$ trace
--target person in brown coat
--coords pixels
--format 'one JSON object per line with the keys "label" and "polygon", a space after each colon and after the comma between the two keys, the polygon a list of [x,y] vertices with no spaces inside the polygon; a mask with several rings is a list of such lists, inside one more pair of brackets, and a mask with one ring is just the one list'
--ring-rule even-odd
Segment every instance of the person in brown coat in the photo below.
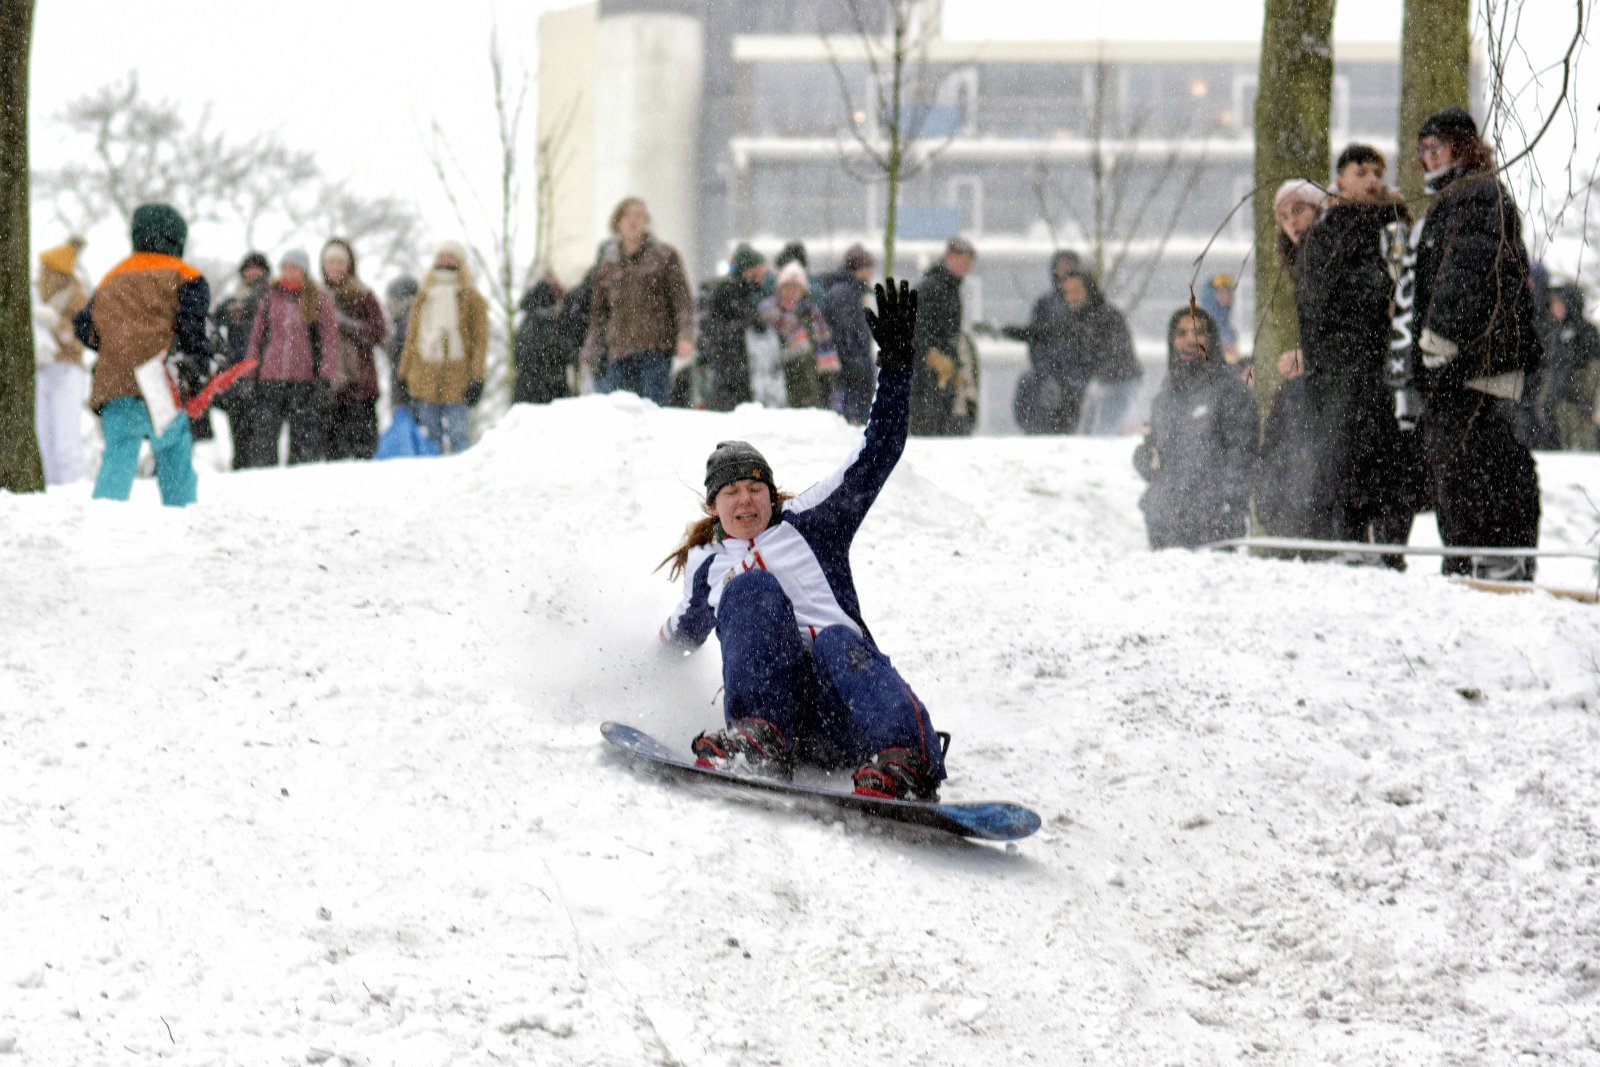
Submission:
{"label": "person in brown coat", "polygon": [[[74,321],[76,339],[99,353],[94,369],[89,406],[100,416],[105,447],[92,496],[98,499],[127,500],[131,494],[142,441],[149,439],[156,464],[156,477],[163,504],[183,507],[196,501],[190,425],[181,408],[164,428],[156,428],[149,403],[164,407],[168,388],[177,402],[177,389],[169,371],[176,363],[180,381],[197,385],[211,359],[205,323],[210,302],[210,286],[200,271],[183,260],[188,225],[174,208],[164,204],[145,204],[134,210],[130,224],[133,253],[111,269]],[[147,402],[135,370],[162,356],[170,378]]]}
{"label": "person in brown coat", "polygon": [[335,236],[324,245],[320,255],[323,280],[333,300],[338,322],[337,347],[328,349],[335,365],[328,416],[326,459],[370,459],[376,450],[378,437],[377,401],[380,393],[373,349],[383,341],[387,326],[383,310],[375,294],[358,277],[355,254],[348,241]]}
{"label": "person in brown coat", "polygon": [[[673,247],[655,240],[650,231],[650,216],[642,200],[630,197],[620,202],[612,213],[610,226],[617,239],[595,270],[589,329],[582,351],[583,364],[596,374],[596,391],[626,390],[664,406],[668,396],[674,360],[685,367],[693,359],[695,319],[693,296],[681,257]],[[609,353],[609,363],[602,376],[598,366],[600,352]]]}
{"label": "person in brown coat", "polygon": [[441,244],[411,306],[399,373],[404,401],[409,401],[419,427],[447,453],[463,452],[469,445],[468,412],[480,400],[484,385],[489,326],[487,301],[474,286],[465,247],[454,241]]}

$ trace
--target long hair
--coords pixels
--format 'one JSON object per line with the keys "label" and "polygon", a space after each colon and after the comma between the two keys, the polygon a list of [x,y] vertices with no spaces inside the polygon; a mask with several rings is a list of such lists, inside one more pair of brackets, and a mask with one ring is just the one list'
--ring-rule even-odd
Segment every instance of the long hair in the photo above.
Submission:
{"label": "long hair", "polygon": [[1481,173],[1493,170],[1496,166],[1492,147],[1479,137],[1448,134],[1440,137],[1450,145],[1454,165],[1463,171],[1469,173]]}
{"label": "long hair", "polygon": [[[715,540],[718,521],[714,506],[709,499],[702,502],[702,514],[686,527],[684,538],[676,548],[660,561],[654,570],[658,571],[670,563],[669,580],[676,581],[682,576],[686,568],[689,554],[693,548],[710,544]],[[783,504],[792,499],[795,494],[779,489],[774,496],[773,511],[774,523],[781,518]]]}

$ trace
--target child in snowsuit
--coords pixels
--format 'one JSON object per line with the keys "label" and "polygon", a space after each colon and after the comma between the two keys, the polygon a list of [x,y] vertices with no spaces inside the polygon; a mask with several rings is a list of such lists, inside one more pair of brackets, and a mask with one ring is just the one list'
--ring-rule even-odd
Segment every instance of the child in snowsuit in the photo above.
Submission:
{"label": "child in snowsuit", "polygon": [[1136,468],[1149,485],[1141,500],[1151,549],[1191,548],[1248,534],[1248,510],[1258,437],[1256,406],[1248,388],[1221,356],[1221,342],[1213,320],[1203,311],[1185,308],[1173,313],[1168,328],[1169,366],[1167,379],[1153,402],[1150,424],[1132,459]]}
{"label": "child in snowsuit", "polygon": [[796,762],[853,768],[857,794],[908,799],[933,797],[945,775],[940,744],[925,707],[874,643],[862,616],[848,560],[851,541],[903,451],[909,424],[916,300],[904,282],[896,293],[892,280],[876,289],[878,314],[866,313],[880,351],[878,387],[862,442],[841,468],[797,497],[778,492],[770,464],[750,445],[741,441],[721,442],[707,460],[705,513],[666,562],[685,579],[685,596],[661,630],[661,640],[692,651],[716,629],[722,647],[726,729],[701,734],[691,746],[700,763],[726,768],[741,756],[758,773],[787,774]]}
{"label": "child in snowsuit", "polygon": [[164,204],[145,204],[135,210],[130,224],[133,254],[111,269],[74,321],[76,336],[86,347],[98,350],[89,406],[100,416],[105,447],[92,496],[99,499],[128,500],[136,473],[141,442],[149,437],[156,462],[156,477],[163,505],[185,506],[196,502],[196,485],[189,420],[182,412],[157,436],[134,370],[164,351],[179,367],[179,378],[187,393],[195,392],[204,379],[211,358],[206,323],[210,302],[209,285],[199,270],[182,260],[188,225],[174,208]]}

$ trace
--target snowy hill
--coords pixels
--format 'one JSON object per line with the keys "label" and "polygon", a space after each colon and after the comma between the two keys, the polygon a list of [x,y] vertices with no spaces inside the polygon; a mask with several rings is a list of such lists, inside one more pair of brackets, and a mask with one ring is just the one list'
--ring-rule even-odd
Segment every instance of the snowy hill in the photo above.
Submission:
{"label": "snowy hill", "polygon": [[[792,490],[828,472],[851,447],[855,432],[826,413],[679,413],[612,396],[516,410],[476,449],[461,458],[202,476],[200,507],[166,512],[142,482],[131,505],[91,504],[86,490],[0,499],[5,598],[0,651],[0,1064],[1119,1064],[1600,1064],[1600,609],[1539,595],[1496,596],[1447,584],[1425,560],[1406,574],[1145,549],[1128,439],[914,441],[858,540],[854,558],[863,607],[877,637],[953,737],[947,799],[1022,799],[1045,816],[1041,833],[1008,849],[833,822],[637,776],[603,750],[597,723],[618,717],[682,742],[719,719],[716,643],[686,662],[664,660],[654,637],[678,590],[652,571],[694,512],[705,453],[720,438],[755,440]],[[1547,545],[1583,545],[1599,526],[1600,462],[1541,455]],[[1593,586],[1592,564],[1545,563],[1554,584]]]}

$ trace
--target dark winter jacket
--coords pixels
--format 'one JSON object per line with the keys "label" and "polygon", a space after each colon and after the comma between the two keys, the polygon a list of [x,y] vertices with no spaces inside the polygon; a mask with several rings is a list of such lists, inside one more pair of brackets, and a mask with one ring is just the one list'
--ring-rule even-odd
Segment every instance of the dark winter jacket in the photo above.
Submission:
{"label": "dark winter jacket", "polygon": [[962,281],[941,261],[926,271],[917,287],[918,305],[914,337],[914,346],[917,358],[921,360],[931,350],[937,350],[955,358],[957,353],[963,315],[960,289]]}
{"label": "dark winter jacket", "polygon": [[865,300],[872,287],[847,272],[843,272],[828,287],[820,308],[830,330],[841,363],[840,386],[844,392],[845,416],[853,422],[863,422],[868,412],[876,379],[874,344],[865,314]]}
{"label": "dark winter jacket", "polygon": [[1314,393],[1321,383],[1337,379],[1381,390],[1390,334],[1390,305],[1395,289],[1382,255],[1382,234],[1388,223],[1409,221],[1409,215],[1401,204],[1343,203],[1330,208],[1306,234],[1296,260],[1294,285],[1303,360]]}
{"label": "dark winter jacket", "polygon": [[960,289],[962,281],[941,261],[925,272],[918,286],[918,309],[914,337],[916,362],[912,386],[910,432],[914,434],[945,435],[961,432],[961,421],[954,411],[957,388],[960,380],[959,354],[963,313]]}
{"label": "dark winter jacket", "polygon": [[247,353],[250,331],[258,308],[269,286],[269,279],[264,275],[253,285],[241,283],[238,289],[226,298],[211,312],[210,320],[221,342],[221,351],[216,353],[221,358],[222,366],[230,366],[243,360]]}
{"label": "dark winter jacket", "polygon": [[699,358],[710,374],[710,387],[707,405],[712,411],[728,411],[752,398],[746,334],[750,329],[765,330],[756,309],[762,298],[763,286],[735,273],[713,282],[705,296],[698,345]]}
{"label": "dark winter jacket", "polygon": [[[1517,208],[1509,192],[1490,174],[1466,173],[1454,170],[1433,182],[1437,194],[1423,221],[1415,250],[1413,339],[1418,345],[1425,328],[1459,346],[1460,354],[1442,367],[1421,371],[1424,390],[1461,388],[1470,380],[1519,371],[1531,374],[1539,365],[1541,351],[1527,256]],[[1420,346],[1416,365],[1423,366]]]}
{"label": "dark winter jacket", "polygon": [[1113,383],[1134,380],[1143,374],[1134,352],[1128,328],[1120,312],[1106,302],[1094,280],[1082,274],[1088,297],[1084,305],[1075,311],[1058,289],[1037,299],[1027,328],[1005,328],[1005,335],[1028,343],[1031,368],[1079,387],[1094,378]]}
{"label": "dark winter jacket", "polygon": [[1580,389],[1580,376],[1591,363],[1600,362],[1600,331],[1585,319],[1585,297],[1580,286],[1565,286],[1552,290],[1551,296],[1560,298],[1565,306],[1565,317],[1558,320],[1552,315],[1546,317],[1542,334],[1544,362],[1544,387],[1540,392],[1551,403],[1588,404],[1593,400]]}
{"label": "dark winter jacket", "polygon": [[[1258,421],[1254,398],[1234,370],[1219,357],[1183,361],[1169,348],[1168,378],[1153,401],[1149,432],[1134,453],[1134,466],[1150,484],[1141,500],[1152,548],[1191,547],[1245,534],[1257,446]],[[1210,351],[1221,348],[1213,324]]]}
{"label": "dark winter jacket", "polygon": [[514,403],[544,403],[569,395],[567,370],[576,360],[582,338],[573,338],[561,325],[562,302],[555,287],[542,279],[525,292],[519,304],[521,316],[513,341],[515,380]]}

